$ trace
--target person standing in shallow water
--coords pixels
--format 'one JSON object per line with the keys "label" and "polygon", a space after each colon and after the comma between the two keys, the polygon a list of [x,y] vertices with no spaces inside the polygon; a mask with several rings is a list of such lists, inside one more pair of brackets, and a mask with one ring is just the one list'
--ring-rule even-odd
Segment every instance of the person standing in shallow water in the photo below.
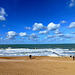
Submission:
{"label": "person standing in shallow water", "polygon": [[29,55],[30,60],[32,56],[33,55]]}

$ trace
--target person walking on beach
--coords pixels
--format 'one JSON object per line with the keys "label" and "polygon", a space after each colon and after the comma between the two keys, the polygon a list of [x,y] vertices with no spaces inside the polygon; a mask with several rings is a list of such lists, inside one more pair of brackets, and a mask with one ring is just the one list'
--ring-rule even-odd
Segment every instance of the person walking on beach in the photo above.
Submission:
{"label": "person walking on beach", "polygon": [[32,56],[33,55],[29,55],[30,60]]}
{"label": "person walking on beach", "polygon": [[73,59],[74,61],[74,57],[73,55]]}

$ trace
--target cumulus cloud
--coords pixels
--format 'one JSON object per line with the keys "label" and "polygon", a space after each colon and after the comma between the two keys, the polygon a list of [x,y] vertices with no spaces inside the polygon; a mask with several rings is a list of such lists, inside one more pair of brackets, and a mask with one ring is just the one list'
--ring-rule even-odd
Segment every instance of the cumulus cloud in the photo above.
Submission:
{"label": "cumulus cloud", "polygon": [[71,22],[71,23],[68,28],[75,28],[75,22]]}
{"label": "cumulus cloud", "polygon": [[61,33],[58,29],[60,26],[60,24],[55,24],[52,22],[50,23],[49,23],[47,27],[44,28],[47,30],[43,31],[39,31],[39,34],[45,34],[43,35],[48,34],[49,34],[49,31],[53,31],[57,34]]}
{"label": "cumulus cloud", "polygon": [[68,5],[71,7],[75,6],[75,0],[71,0],[70,4]]}
{"label": "cumulus cloud", "polygon": [[0,16],[0,21],[2,21],[6,20],[4,16]]}
{"label": "cumulus cloud", "polygon": [[60,24],[55,24],[52,22],[48,24],[47,29],[49,31],[53,31],[59,28],[60,26]]}
{"label": "cumulus cloud", "polygon": [[21,32],[20,31],[19,36],[27,36],[26,32]]}
{"label": "cumulus cloud", "polygon": [[30,27],[26,27],[24,28],[30,30],[31,28]]}
{"label": "cumulus cloud", "polygon": [[45,25],[44,27],[42,23],[36,23],[33,25],[33,29],[31,30],[38,31],[44,29],[45,29]]}
{"label": "cumulus cloud", "polygon": [[56,34],[61,34],[61,33],[58,29],[53,32]]}
{"label": "cumulus cloud", "polygon": [[17,33],[13,31],[9,31],[7,34],[6,39],[14,39],[17,34]]}
{"label": "cumulus cloud", "polygon": [[5,8],[0,8],[0,21],[2,21],[7,20],[5,18],[6,14],[5,10],[3,9]]}
{"label": "cumulus cloud", "polygon": [[46,31],[40,31],[39,34],[45,34],[43,35],[48,34],[49,34],[49,31],[45,30]]}
{"label": "cumulus cloud", "polygon": [[60,21],[60,23],[65,24],[63,23],[67,23],[67,22],[63,20],[64,21]]}
{"label": "cumulus cloud", "polygon": [[29,35],[28,38],[29,39],[33,40],[39,38],[39,36],[37,34],[33,33]]}

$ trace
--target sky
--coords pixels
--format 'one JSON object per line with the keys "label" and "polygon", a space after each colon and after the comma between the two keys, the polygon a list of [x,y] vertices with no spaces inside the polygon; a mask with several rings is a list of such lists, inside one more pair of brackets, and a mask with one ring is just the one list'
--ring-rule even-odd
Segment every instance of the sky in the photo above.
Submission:
{"label": "sky", "polygon": [[52,44],[69,43],[75,43],[75,0],[0,0],[0,44]]}

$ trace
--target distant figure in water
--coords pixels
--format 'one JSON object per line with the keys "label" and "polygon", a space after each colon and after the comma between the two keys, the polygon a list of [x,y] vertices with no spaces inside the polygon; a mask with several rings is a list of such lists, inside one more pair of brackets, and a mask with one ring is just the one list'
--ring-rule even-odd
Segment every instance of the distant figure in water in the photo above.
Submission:
{"label": "distant figure in water", "polygon": [[73,59],[74,61],[74,57],[73,55]]}
{"label": "distant figure in water", "polygon": [[32,56],[33,55],[29,55],[30,60]]}

